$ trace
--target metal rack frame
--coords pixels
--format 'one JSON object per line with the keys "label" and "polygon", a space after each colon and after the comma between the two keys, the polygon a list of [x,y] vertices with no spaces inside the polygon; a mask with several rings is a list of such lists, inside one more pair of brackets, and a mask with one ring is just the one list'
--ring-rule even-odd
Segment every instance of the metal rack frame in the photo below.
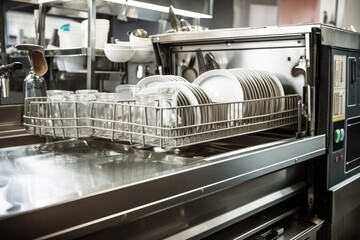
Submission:
{"label": "metal rack frame", "polygon": [[[63,139],[68,138],[67,132],[76,133],[73,137],[81,138],[79,132],[86,128],[92,132],[92,136],[108,139],[112,141],[126,141],[137,144],[153,146],[163,148],[172,148],[188,146],[266,130],[297,124],[297,133],[301,132],[301,103],[299,95],[287,95],[287,96],[227,103],[216,103],[186,106],[170,107],[144,106],[136,105],[135,101],[111,102],[104,102],[94,101],[90,103],[90,117],[80,117],[77,105],[82,102],[48,102],[46,98],[27,98],[25,104],[24,124],[32,134],[42,136],[50,136]],[[282,107],[272,111],[259,112],[255,114],[249,114],[245,109],[257,108],[261,105],[267,104],[269,105],[279,103]],[[76,104],[71,118],[53,114],[56,109],[60,110],[62,104]],[[98,109],[106,109],[109,114],[109,117],[99,118],[95,116],[94,105],[98,105]],[[165,124],[166,118],[170,118],[168,114],[177,116],[172,127]],[[191,115],[192,120],[186,123],[181,121]],[[143,113],[142,119],[136,119],[138,113]],[[156,118],[151,124],[150,118]],[[202,116],[202,120],[196,119]],[[201,113],[198,117],[197,113]]]}

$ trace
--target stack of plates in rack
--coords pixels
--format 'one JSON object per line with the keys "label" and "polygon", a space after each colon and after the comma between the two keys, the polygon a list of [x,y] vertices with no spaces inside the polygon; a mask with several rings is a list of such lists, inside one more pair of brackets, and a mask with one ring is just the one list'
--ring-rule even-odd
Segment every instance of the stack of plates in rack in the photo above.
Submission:
{"label": "stack of plates in rack", "polygon": [[228,116],[230,120],[245,117],[268,114],[280,111],[284,108],[281,99],[271,99],[271,98],[284,96],[284,90],[278,78],[273,74],[268,72],[244,68],[236,68],[234,69],[224,69],[214,70],[206,72],[195,79],[194,84],[198,85],[203,89],[213,102],[236,102],[248,100],[269,99],[250,102],[238,105],[235,104],[230,107]]}
{"label": "stack of plates in rack", "polygon": [[[208,104],[212,102],[208,96],[199,86],[192,84],[188,82],[183,78],[179,76],[169,75],[159,75],[155,76],[151,76],[143,79],[138,83],[139,86],[146,87],[138,92],[138,94],[149,94],[158,93],[158,88],[175,88],[179,90],[177,98],[177,107],[186,106],[195,106],[193,107],[178,109],[178,117],[181,121],[178,121],[178,126],[188,126],[197,125],[197,130],[204,129],[198,125],[213,121],[214,121],[212,114],[207,110],[211,109],[207,106],[200,106],[198,105]],[[190,133],[191,129],[186,129],[180,134],[184,134]]]}

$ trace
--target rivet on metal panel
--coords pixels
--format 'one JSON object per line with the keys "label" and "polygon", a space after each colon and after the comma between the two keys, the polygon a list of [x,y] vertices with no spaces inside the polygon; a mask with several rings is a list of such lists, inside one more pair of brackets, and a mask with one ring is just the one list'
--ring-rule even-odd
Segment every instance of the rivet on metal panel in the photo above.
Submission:
{"label": "rivet on metal panel", "polygon": [[227,47],[231,47],[233,45],[229,42],[227,42],[226,45]]}

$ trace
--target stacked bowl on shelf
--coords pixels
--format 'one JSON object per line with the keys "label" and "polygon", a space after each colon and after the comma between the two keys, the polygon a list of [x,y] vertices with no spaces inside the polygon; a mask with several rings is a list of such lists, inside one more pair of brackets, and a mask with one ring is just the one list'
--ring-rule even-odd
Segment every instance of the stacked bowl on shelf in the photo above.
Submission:
{"label": "stacked bowl on shelf", "polygon": [[104,51],[105,55],[110,61],[115,62],[126,62],[130,60],[134,55],[135,51],[134,50],[133,45],[128,42],[124,42],[124,44],[118,44],[106,43],[104,46]]}
{"label": "stacked bowl on shelf", "polygon": [[104,45],[104,51],[106,56],[110,61],[115,62],[126,62],[128,61],[138,63],[144,63],[153,61],[155,57],[154,51],[151,38],[147,37],[140,37],[130,34],[129,37],[129,41],[123,41],[115,40],[115,44],[108,43]]}
{"label": "stacked bowl on shelf", "polygon": [[132,32],[129,36],[130,43],[133,44],[134,50],[135,51],[134,56],[129,61],[138,63],[145,62],[149,62],[153,60],[155,55],[154,54],[153,46],[152,43],[151,38],[145,37],[141,37],[135,36]]}

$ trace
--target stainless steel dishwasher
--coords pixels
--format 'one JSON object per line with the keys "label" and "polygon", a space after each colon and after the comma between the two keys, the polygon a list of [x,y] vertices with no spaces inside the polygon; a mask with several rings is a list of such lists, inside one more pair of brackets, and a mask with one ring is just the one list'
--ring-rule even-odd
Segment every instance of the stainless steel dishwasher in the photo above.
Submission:
{"label": "stainless steel dishwasher", "polygon": [[[346,190],[339,185],[357,182],[356,151],[346,148],[352,144],[349,128],[356,129],[357,103],[357,96],[350,84],[356,84],[358,52],[359,34],[328,26],[310,25],[242,29],[225,29],[157,35],[152,38],[158,64],[162,66],[164,75],[182,75],[182,68],[201,50],[203,56],[211,52],[221,69],[228,70],[236,68],[255,69],[270,72],[279,79],[284,89],[284,96],[278,97],[225,103],[211,102],[172,108],[177,116],[188,117],[176,121],[174,126],[151,126],[148,121],[134,125],[132,113],[139,108],[154,112],[163,119],[167,108],[138,106],[132,101],[112,103],[97,103],[121,113],[127,113],[129,117],[120,119],[105,119],[109,124],[104,128],[93,127],[104,119],[91,118],[87,119],[95,125],[91,128],[109,131],[109,136],[100,138],[95,134],[89,138],[80,138],[80,127],[75,129],[75,139],[67,139],[61,117],[51,118],[51,105],[46,98],[27,99],[25,104],[24,123],[33,134],[58,139],[51,143],[1,149],[2,181],[1,195],[0,236],[6,238],[77,238],[90,239],[109,238],[144,239],[247,239],[259,239],[269,237],[311,239],[332,233],[331,229],[337,226],[337,206],[344,204],[345,200],[337,198],[337,192]],[[253,106],[263,106],[259,114],[246,115],[246,110]],[[320,211],[323,200],[329,200],[325,210],[334,214],[330,218]],[[283,106],[276,111],[266,112],[274,103]],[[217,118],[214,113],[226,111],[227,118]],[[192,67],[200,71],[199,60]],[[337,171],[337,177],[333,178],[332,171]],[[356,207],[355,202],[347,213]],[[345,165],[349,169],[342,174]]]}

